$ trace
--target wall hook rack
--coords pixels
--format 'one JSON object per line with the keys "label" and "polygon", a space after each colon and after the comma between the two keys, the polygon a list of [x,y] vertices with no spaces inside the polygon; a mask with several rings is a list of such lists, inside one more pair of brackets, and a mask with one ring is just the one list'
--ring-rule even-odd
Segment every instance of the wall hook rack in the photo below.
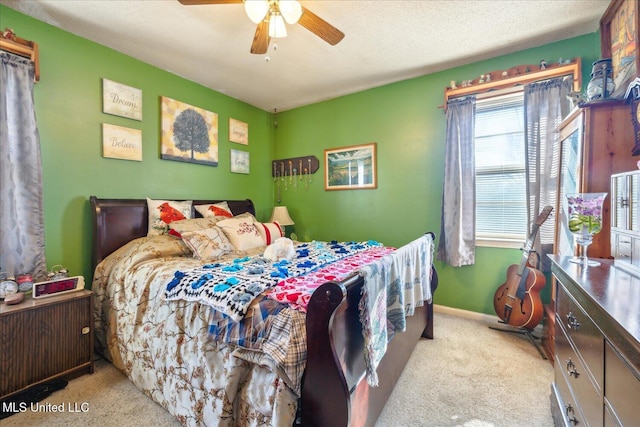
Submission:
{"label": "wall hook rack", "polygon": [[291,177],[293,178],[313,174],[319,169],[319,161],[317,157],[313,156],[304,156],[300,157],[272,160],[272,177],[276,178],[279,177]]}

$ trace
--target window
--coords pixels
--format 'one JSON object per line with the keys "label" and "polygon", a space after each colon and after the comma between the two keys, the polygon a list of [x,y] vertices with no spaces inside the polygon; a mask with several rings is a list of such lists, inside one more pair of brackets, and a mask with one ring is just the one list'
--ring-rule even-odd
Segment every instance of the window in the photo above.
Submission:
{"label": "window", "polygon": [[478,98],[476,105],[475,130],[476,192],[476,242],[478,246],[519,247],[526,238],[527,214],[525,156],[524,102],[523,91],[482,98]]}

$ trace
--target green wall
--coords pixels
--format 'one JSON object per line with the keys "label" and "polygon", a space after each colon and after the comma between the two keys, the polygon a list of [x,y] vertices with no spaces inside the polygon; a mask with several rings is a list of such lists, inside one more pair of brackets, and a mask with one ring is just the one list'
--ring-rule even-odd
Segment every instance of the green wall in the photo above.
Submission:
{"label": "green wall", "polygon": [[[271,181],[264,178],[269,175],[273,143],[270,113],[264,111],[142,62],[24,15],[0,5],[0,28],[11,27],[18,36],[39,42],[41,77],[35,88],[36,112],[40,136],[43,166],[46,255],[49,268],[58,263],[70,268],[70,273],[92,278],[91,257],[92,224],[88,199],[90,195],[108,198],[250,198],[255,202],[259,219],[267,219],[271,210]],[[214,167],[160,159],[160,96],[166,96],[217,113],[219,122],[219,165]],[[102,77],[143,90],[143,121],[136,121],[102,113]],[[102,122],[142,130],[143,162],[102,158]],[[246,146],[228,142],[228,121],[230,117],[249,123],[250,144]],[[229,162],[229,148],[250,151],[251,174],[231,174]]]}
{"label": "green wall", "polygon": [[[599,58],[599,35],[595,33],[544,46],[380,87],[281,113],[278,117],[279,126],[275,131],[275,159],[312,155],[318,156],[324,166],[324,149],[373,142],[377,142],[378,166],[378,189],[324,192],[322,169],[315,175],[310,189],[282,192],[282,204],[287,205],[296,224],[294,228],[299,237],[337,240],[373,238],[393,246],[401,245],[428,231],[440,232],[440,214],[444,163],[445,115],[440,107],[444,100],[444,90],[451,80],[473,79],[482,74],[524,64],[538,64],[542,58],[553,64],[560,58],[582,57],[584,81],[588,82],[591,63]],[[520,263],[521,252],[514,249],[481,248],[477,248],[476,265],[456,268],[436,262],[440,277],[440,286],[434,300],[439,304],[494,315],[493,298],[496,288],[505,281],[507,266]],[[543,293],[543,300],[548,301],[549,285]]]}
{"label": "green wall", "polygon": [[[306,190],[302,182],[280,193],[296,224],[291,229],[302,239],[374,239],[397,247],[428,231],[440,232],[440,211],[444,155],[444,135],[443,92],[450,80],[472,79],[484,73],[523,64],[536,64],[543,58],[552,63],[559,58],[581,57],[586,81],[592,62],[599,58],[599,37],[596,33],[396,83],[280,113],[277,130],[273,128],[271,114],[6,8],[0,5],[0,28],[12,27],[19,36],[40,43],[42,81],[36,85],[36,106],[43,156],[46,249],[48,265],[63,264],[75,273],[90,277],[91,220],[88,199],[93,194],[101,197],[250,198],[256,203],[258,219],[267,219],[276,200],[270,160],[311,155],[318,157],[321,167]],[[167,96],[219,114],[219,167],[214,167],[159,160],[159,96]],[[441,283],[435,301],[439,304],[493,315],[492,298],[496,288],[504,282],[507,265],[520,262],[519,250],[478,248],[475,266],[453,268],[437,262]],[[378,188],[372,190],[324,191],[323,149],[376,142],[378,159]],[[142,123],[101,113],[101,78],[105,78],[142,89],[144,110]],[[143,130],[143,162],[135,162],[101,157],[101,126],[104,122]],[[229,173],[229,148],[246,149],[251,154],[251,172],[248,176]],[[228,117],[249,123],[250,144],[246,147],[228,142]]]}

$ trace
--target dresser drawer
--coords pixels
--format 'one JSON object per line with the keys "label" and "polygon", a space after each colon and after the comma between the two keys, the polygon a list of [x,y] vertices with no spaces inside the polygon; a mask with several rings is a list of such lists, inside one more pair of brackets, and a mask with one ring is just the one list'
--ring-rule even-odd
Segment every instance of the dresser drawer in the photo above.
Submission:
{"label": "dresser drawer", "polygon": [[563,286],[559,286],[557,293],[557,315],[556,322],[560,324],[566,332],[569,339],[585,362],[586,367],[595,381],[599,389],[603,388],[604,370],[604,362],[603,358],[604,346],[604,339],[599,330],[583,310],[572,297],[568,294]]}
{"label": "dresser drawer", "polygon": [[[578,406],[564,375],[562,362],[556,352],[554,367],[555,372],[554,389],[557,394],[559,399],[558,405],[559,415],[555,410],[552,414],[554,418],[554,422],[556,426],[564,425],[568,426],[575,425],[580,425],[584,424],[584,417],[580,411]],[[558,419],[562,416],[562,420]]]}
{"label": "dresser drawer", "polygon": [[556,351],[557,357],[555,369],[556,382],[559,382],[559,372],[568,385],[577,403],[578,408],[583,415],[586,425],[601,426],[603,422],[603,405],[602,390],[587,371],[582,360],[572,346],[566,333],[559,324],[556,328]]}
{"label": "dresser drawer", "polygon": [[606,405],[612,415],[612,418],[616,418],[620,425],[629,426],[640,424],[640,374],[633,369],[623,360],[622,356],[607,343],[605,346],[605,367],[606,371],[605,382],[605,399]]}

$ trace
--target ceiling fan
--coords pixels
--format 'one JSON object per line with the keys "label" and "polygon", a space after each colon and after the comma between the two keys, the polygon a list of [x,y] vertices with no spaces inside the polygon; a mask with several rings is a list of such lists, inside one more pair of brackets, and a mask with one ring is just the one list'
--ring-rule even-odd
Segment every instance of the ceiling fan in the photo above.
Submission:
{"label": "ceiling fan", "polygon": [[252,54],[265,54],[272,38],[286,37],[285,21],[289,24],[298,23],[331,45],[337,45],[344,37],[344,33],[310,11],[295,0],[177,0],[184,5],[234,4],[244,3],[246,13],[252,21],[258,24],[250,50]]}

